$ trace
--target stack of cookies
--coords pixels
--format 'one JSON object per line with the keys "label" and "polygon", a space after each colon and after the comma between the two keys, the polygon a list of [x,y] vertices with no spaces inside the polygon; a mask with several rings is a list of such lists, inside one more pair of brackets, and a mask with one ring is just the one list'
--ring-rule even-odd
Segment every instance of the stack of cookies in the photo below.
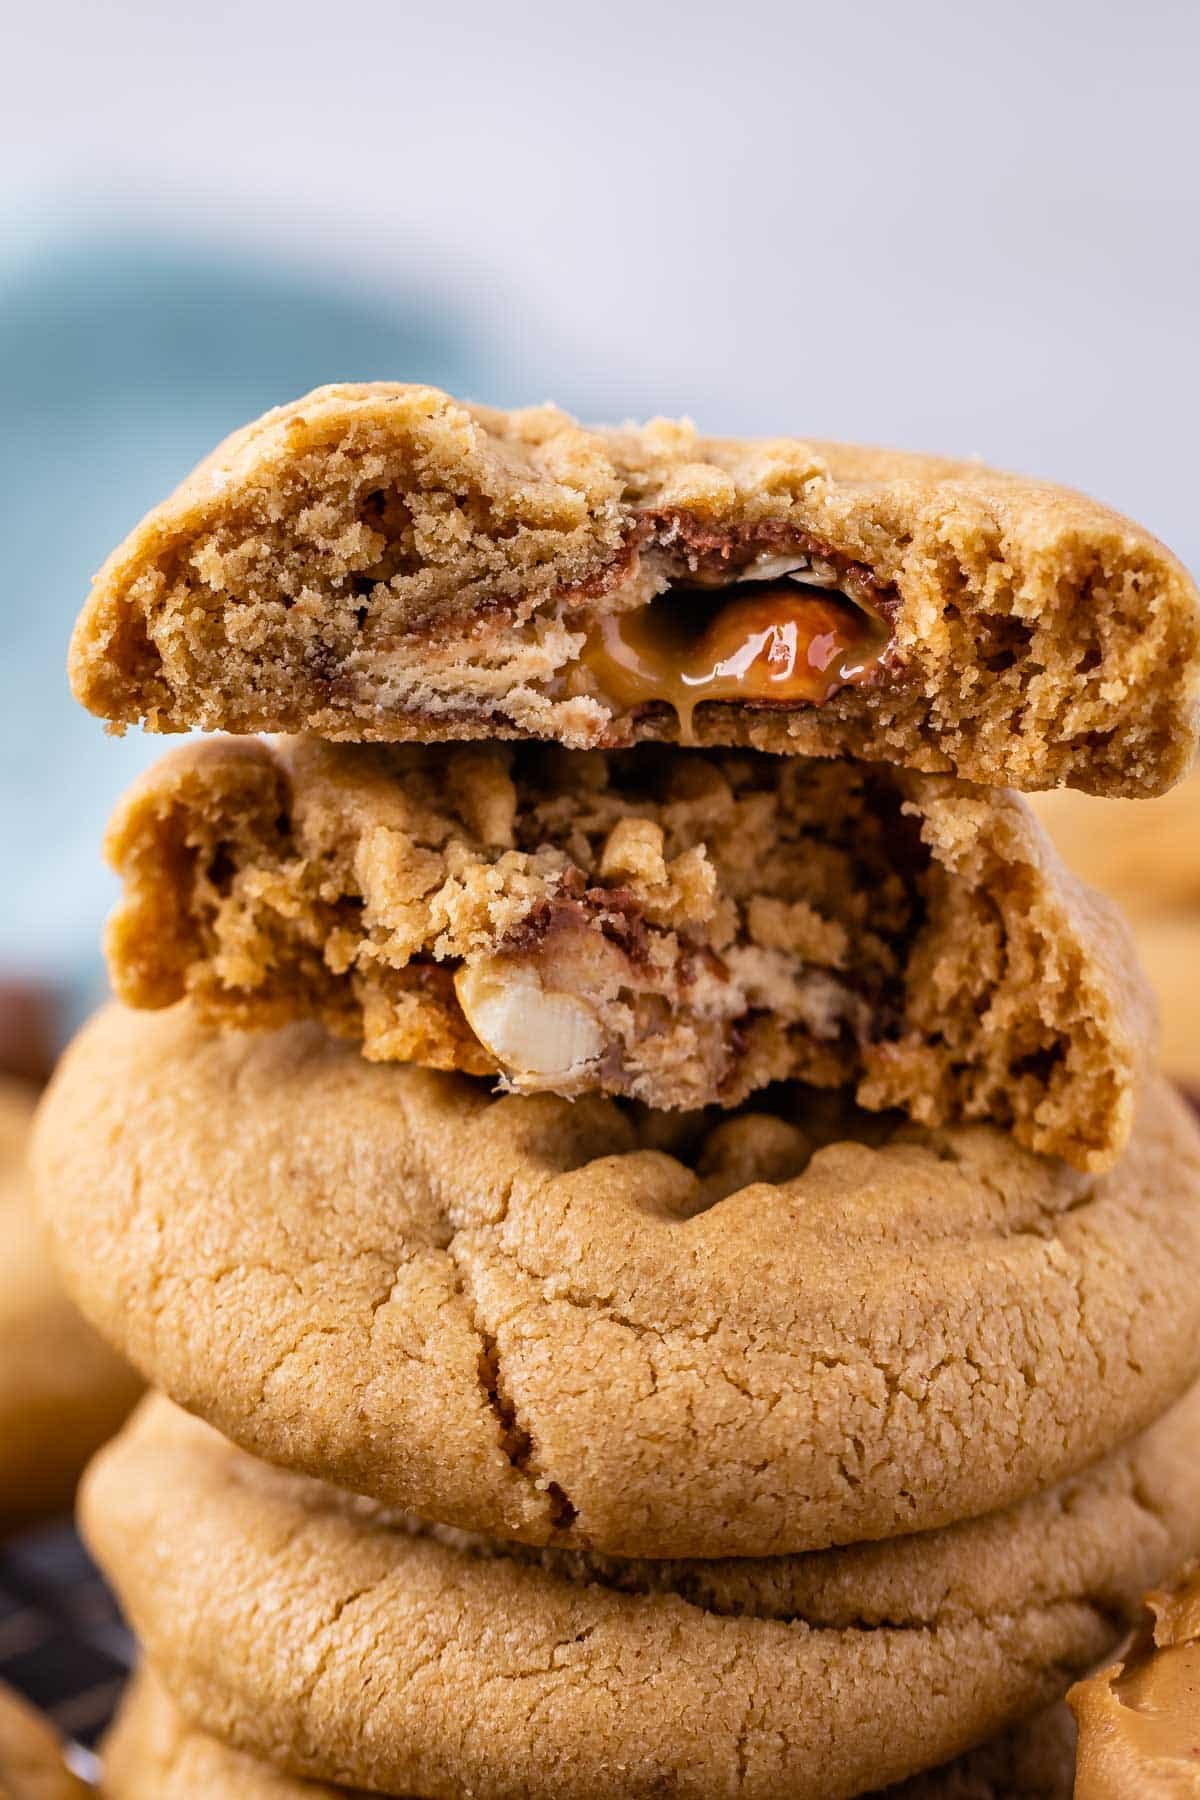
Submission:
{"label": "stack of cookies", "polygon": [[327,388],[235,435],[133,534],[100,575],[71,652],[77,695],[113,725],[240,734],[184,745],[141,781],[111,825],[108,850],[125,886],[108,942],[117,1005],[81,1033],[42,1108],[37,1176],[64,1273],[82,1308],[160,1390],[90,1472],[82,1523],[138,1634],[147,1660],[109,1750],[113,1795],[369,1793],[437,1800],[850,1797],[904,1782],[908,1797],[1069,1792],[1066,1688],[1115,1647],[1139,1595],[1200,1550],[1200,1132],[1153,1066],[1154,1015],[1121,919],[1065,871],[1013,786],[1152,796],[1184,773],[1196,746],[1200,600],[1180,566],[1150,536],[1080,497],[952,462],[824,445],[706,441],[682,424],[588,432],[552,408],[501,415],[420,387]]}

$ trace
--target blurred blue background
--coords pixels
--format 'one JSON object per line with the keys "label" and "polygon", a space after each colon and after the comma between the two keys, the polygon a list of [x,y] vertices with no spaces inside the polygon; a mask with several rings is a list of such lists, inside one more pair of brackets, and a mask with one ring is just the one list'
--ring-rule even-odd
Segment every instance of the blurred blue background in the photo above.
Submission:
{"label": "blurred blue background", "polygon": [[499,9],[470,0],[420,16],[371,0],[348,11],[298,0],[183,7],[49,0],[5,11],[6,93],[0,131],[0,463],[5,521],[0,617],[0,815],[8,879],[0,885],[0,975],[48,978],[79,1006],[100,980],[96,936],[111,894],[98,843],[112,799],[163,741],[109,738],[70,702],[62,669],[70,625],[102,557],[220,436],[251,416],[324,380],[420,377],[500,404],[554,398],[594,419],[687,410],[711,431],[791,431],[969,453],[1083,486],[1145,521],[1195,566],[1200,560],[1193,423],[1200,410],[1200,233],[1194,196],[1200,169],[1200,10],[1193,4],[972,8],[944,4],[653,6],[616,0],[597,12],[540,4]]}

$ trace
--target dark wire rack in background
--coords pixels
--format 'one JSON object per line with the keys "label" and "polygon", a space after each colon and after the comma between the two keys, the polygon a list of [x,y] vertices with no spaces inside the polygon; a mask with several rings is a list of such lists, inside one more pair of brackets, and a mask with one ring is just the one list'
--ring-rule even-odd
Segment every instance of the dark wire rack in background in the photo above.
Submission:
{"label": "dark wire rack in background", "polygon": [[86,1780],[96,1777],[95,1746],[113,1714],[134,1658],[134,1644],[112,1597],[68,1521],[58,1521],[0,1543],[0,1677],[47,1713],[69,1742],[72,1765]]}

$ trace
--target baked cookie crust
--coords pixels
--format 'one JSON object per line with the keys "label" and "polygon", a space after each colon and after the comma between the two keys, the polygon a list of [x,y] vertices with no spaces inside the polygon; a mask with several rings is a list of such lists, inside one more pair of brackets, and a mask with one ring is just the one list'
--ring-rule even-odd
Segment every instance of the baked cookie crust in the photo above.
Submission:
{"label": "baked cookie crust", "polygon": [[193,1419],[155,1400],[91,1468],[83,1495],[82,1525],[153,1665],[182,1711],[228,1743],[315,1779],[449,1800],[465,1790],[483,1800],[644,1800],[669,1792],[684,1800],[842,1800],[908,1776],[1047,1706],[1117,1638],[1139,1591],[1200,1542],[1200,1393],[1194,1392],[1144,1436],[1076,1479],[1011,1511],[923,1536],[788,1559],[640,1563],[513,1548],[405,1519],[250,1459]]}
{"label": "baked cookie crust", "polygon": [[255,1453],[421,1514],[502,1536],[651,1556],[768,1554],[927,1529],[1016,1500],[1100,1456],[1154,1418],[1200,1370],[1200,1137],[1190,1113],[1163,1083],[1146,1087],[1130,1148],[1114,1172],[1091,1178],[1018,1149],[1007,1134],[982,1126],[935,1131],[834,1108],[814,1095],[781,1096],[777,1113],[673,1119],[597,1098],[497,1097],[469,1078],[372,1063],[308,1025],[259,1034],[209,1033],[183,1008],[150,1015],[112,1009],[89,1025],[66,1056],[42,1110],[34,1166],[64,1279],[94,1322],[159,1386]]}
{"label": "baked cookie crust", "polygon": [[377,747],[229,739],[185,746],[146,774],[116,812],[105,847],[126,888],[106,938],[114,989],[127,1004],[155,1008],[189,997],[208,1021],[263,1027],[309,1017],[362,1042],[368,1057],[497,1076],[512,1092],[619,1093],[660,1109],[732,1105],[776,1079],[853,1088],[869,1108],[899,1107],[925,1125],[981,1118],[1012,1129],[1019,1143],[1090,1169],[1109,1167],[1127,1142],[1155,1019],[1128,934],[1113,910],[1071,880],[1015,795],[843,761],[645,748],[616,756],[539,746]]}
{"label": "baked cookie crust", "polygon": [[[197,1795],[220,1795],[223,1800],[367,1800],[363,1791],[308,1782],[234,1749],[186,1722],[152,1670],[143,1667],[131,1685],[104,1746],[106,1800],[196,1800]],[[1069,1711],[1060,1705],[1014,1727],[944,1768],[915,1776],[880,1795],[878,1800],[1071,1800],[1074,1775],[1074,1726]]]}
{"label": "baked cookie crust", "polygon": [[843,754],[1027,789],[1067,784],[1098,792],[1151,795],[1172,785],[1195,754],[1199,704],[1200,598],[1182,566],[1144,530],[1080,495],[962,462],[791,439],[717,441],[678,421],[589,431],[552,406],[508,413],[461,403],[430,387],[384,383],[322,388],[236,432],[134,530],[101,571],[72,640],[71,679],[79,700],[119,728],[308,732],[326,739],[386,741],[535,736],[580,749],[666,739],[817,755]]}

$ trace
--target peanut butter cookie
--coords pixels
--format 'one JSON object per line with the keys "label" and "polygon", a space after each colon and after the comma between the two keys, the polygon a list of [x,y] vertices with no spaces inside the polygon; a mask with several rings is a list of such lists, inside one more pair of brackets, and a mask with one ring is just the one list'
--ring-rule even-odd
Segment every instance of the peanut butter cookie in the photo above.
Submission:
{"label": "peanut butter cookie", "polygon": [[609,756],[536,745],[386,748],[230,739],[185,746],[146,774],[116,813],[106,848],[126,887],[107,940],[117,994],[135,1007],[159,1007],[189,995],[208,1020],[263,1027],[309,1016],[363,1043],[367,1056],[496,1075],[514,1092],[620,1093],[661,1109],[733,1104],[775,1079],[854,1086],[863,1105],[902,1108],[925,1125],[980,1118],[1011,1127],[1020,1143],[1091,1169],[1110,1165],[1127,1141],[1154,1014],[1126,931],[1111,909],[1070,879],[1016,796],[845,761],[645,748]]}
{"label": "peanut butter cookie", "polygon": [[79,699],[118,726],[307,732],[329,739],[384,741],[533,736],[584,749],[659,739],[866,758],[1028,789],[1067,783],[1097,792],[1148,794],[1164,790],[1186,769],[1196,744],[1200,598],[1182,566],[1149,534],[1083,496],[962,462],[790,439],[738,442],[700,437],[687,422],[588,431],[551,406],[510,413],[463,405],[429,387],[385,383],[324,388],[238,431],[134,531],[101,571],[74,636],[70,674]]}
{"label": "peanut butter cookie", "polygon": [[[104,1793],[108,1800],[197,1800],[197,1796],[221,1796],[221,1800],[366,1800],[361,1791],[309,1782],[236,1750],[188,1723],[152,1672],[144,1669],[134,1680],[105,1744]],[[888,1790],[879,1800],[1071,1800],[1074,1772],[1074,1731],[1070,1713],[1061,1705],[1018,1725],[939,1770],[916,1776]]]}
{"label": "peanut butter cookie", "polygon": [[1198,1565],[1175,1589],[1148,1596],[1152,1620],[1145,1623],[1119,1661],[1071,1689],[1069,1700],[1079,1722],[1078,1800],[1200,1800],[1200,1569]]}
{"label": "peanut butter cookie", "polygon": [[64,1760],[62,1743],[48,1721],[9,1688],[0,1683],[0,1800],[85,1800],[89,1791],[69,1770]]}
{"label": "peanut butter cookie", "polygon": [[25,1165],[34,1109],[34,1090],[12,1081],[0,1081],[0,1529],[69,1506],[78,1474],[93,1451],[119,1425],[141,1388],[133,1374],[84,1322],[61,1288],[37,1222]]}
{"label": "peanut butter cookie", "polygon": [[765,1555],[930,1528],[1010,1502],[1086,1464],[1154,1419],[1200,1369],[1200,1133],[1182,1103],[1160,1082],[1145,1088],[1130,1149],[1112,1173],[1089,1177],[1021,1150],[991,1126],[928,1131],[888,1116],[849,1114],[805,1090],[780,1093],[774,1114],[654,1115],[601,1098],[494,1097],[471,1078],[370,1062],[308,1025],[255,1034],[205,1032],[185,1007],[148,1015],[110,1009],[85,1030],[62,1064],[42,1111],[34,1167],[63,1273],[81,1306],[155,1383],[255,1453],[418,1513],[502,1536],[640,1555]]}
{"label": "peanut butter cookie", "polygon": [[164,1401],[152,1401],[88,1472],[82,1503],[83,1528],[161,1679],[184,1714],[227,1742],[308,1778],[448,1800],[466,1791],[480,1800],[649,1800],[668,1792],[682,1800],[845,1800],[942,1762],[1052,1702],[1117,1639],[1139,1591],[1200,1545],[1200,1389],[1145,1434],[1077,1478],[1011,1510],[931,1534],[790,1558],[625,1563],[558,1550],[523,1550],[408,1519],[254,1460]]}

